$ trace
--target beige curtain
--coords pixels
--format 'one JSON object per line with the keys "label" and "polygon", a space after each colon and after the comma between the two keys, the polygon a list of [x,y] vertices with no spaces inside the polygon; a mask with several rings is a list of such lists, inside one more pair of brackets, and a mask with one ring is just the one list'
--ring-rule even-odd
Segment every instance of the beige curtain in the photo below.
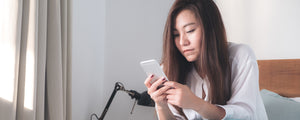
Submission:
{"label": "beige curtain", "polygon": [[1,18],[0,25],[0,57],[1,55],[0,65],[0,120],[67,120],[71,119],[70,67],[70,42],[68,39],[68,0],[1,0],[0,5],[0,14]]}

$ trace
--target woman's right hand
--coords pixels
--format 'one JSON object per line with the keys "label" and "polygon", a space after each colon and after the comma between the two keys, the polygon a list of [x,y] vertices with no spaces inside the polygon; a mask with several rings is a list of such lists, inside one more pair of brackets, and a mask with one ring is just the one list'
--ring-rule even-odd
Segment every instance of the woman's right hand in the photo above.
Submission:
{"label": "woman's right hand", "polygon": [[154,75],[153,74],[148,76],[144,83],[145,85],[148,89],[148,93],[154,101],[155,102],[157,107],[167,107],[167,103],[166,96],[165,92],[171,87],[165,86],[164,86],[158,89],[159,86],[163,84],[163,83],[167,80],[163,77],[157,80],[153,83],[151,83],[151,82],[154,77]]}

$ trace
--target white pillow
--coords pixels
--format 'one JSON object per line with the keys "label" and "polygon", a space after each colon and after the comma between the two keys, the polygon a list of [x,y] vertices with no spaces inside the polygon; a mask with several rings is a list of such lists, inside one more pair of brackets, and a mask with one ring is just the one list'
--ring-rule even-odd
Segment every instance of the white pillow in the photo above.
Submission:
{"label": "white pillow", "polygon": [[294,98],[289,98],[295,101],[300,102],[300,97],[292,97]]}
{"label": "white pillow", "polygon": [[286,97],[283,97],[275,93],[264,89],[260,91],[262,97],[266,110],[268,117],[269,120],[299,120],[300,116],[300,103]]}

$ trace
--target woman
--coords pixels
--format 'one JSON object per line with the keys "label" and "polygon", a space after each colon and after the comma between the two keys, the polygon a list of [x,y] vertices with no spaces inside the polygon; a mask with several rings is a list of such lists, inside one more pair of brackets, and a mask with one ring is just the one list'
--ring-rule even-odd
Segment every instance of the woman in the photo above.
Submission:
{"label": "woman", "polygon": [[[268,119],[265,110],[259,91],[258,76],[258,68],[255,56],[251,49],[245,45],[230,43],[227,42],[225,30],[219,10],[213,0],[176,0],[170,10],[165,27],[164,36],[164,40],[162,62],[163,69],[170,81],[166,81],[165,78],[159,78],[155,83],[150,83],[154,75],[150,75],[145,81],[146,86],[149,94],[156,104],[156,109],[160,120],[183,119],[239,119],[264,120]],[[156,89],[161,84],[165,85],[162,88]]]}

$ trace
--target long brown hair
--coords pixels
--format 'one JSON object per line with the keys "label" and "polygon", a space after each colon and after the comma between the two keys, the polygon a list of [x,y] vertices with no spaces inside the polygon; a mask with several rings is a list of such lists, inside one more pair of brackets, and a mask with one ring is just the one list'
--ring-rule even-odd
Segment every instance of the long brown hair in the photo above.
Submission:
{"label": "long brown hair", "polygon": [[[163,39],[163,46],[162,63],[164,67],[164,71],[169,79],[180,83],[185,84],[187,75],[191,70],[194,65],[197,71],[200,71],[200,76],[203,78],[207,78],[210,84],[210,97],[209,99],[212,104],[216,104],[225,105],[231,96],[231,66],[229,60],[228,46],[225,29],[219,10],[213,0],[176,0],[173,4],[169,12],[165,26],[164,34]],[[188,62],[185,58],[176,47],[174,39],[173,32],[175,24],[175,20],[178,14],[184,10],[189,10],[194,13],[196,18],[200,24],[202,31],[202,39],[200,43],[200,55],[199,59],[200,63]]]}

